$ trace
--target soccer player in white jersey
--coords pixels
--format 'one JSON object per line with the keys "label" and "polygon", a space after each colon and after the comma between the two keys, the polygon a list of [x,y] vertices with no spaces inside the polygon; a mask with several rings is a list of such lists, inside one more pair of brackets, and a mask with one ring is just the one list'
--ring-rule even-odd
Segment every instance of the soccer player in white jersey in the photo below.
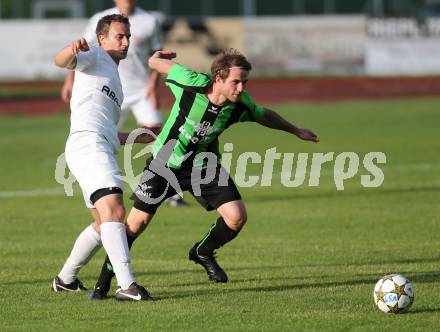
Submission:
{"label": "soccer player in white jersey", "polygon": [[[84,33],[84,37],[90,45],[97,43],[95,28],[98,21],[102,16],[113,14],[120,14],[129,18],[131,30],[131,44],[126,59],[120,63],[119,70],[124,96],[124,101],[121,106],[121,117],[118,124],[118,129],[122,128],[128,113],[132,112],[139,126],[147,128],[157,135],[162,127],[162,114],[160,110],[158,93],[159,73],[150,69],[146,60],[156,51],[162,49],[163,41],[160,24],[154,15],[136,6],[136,0],[114,0],[115,7],[97,13],[91,17]],[[61,97],[64,102],[68,103],[71,95],[74,78],[74,71],[69,71],[62,88]],[[178,194],[166,200],[170,206],[186,206],[185,202]]]}
{"label": "soccer player in white jersey", "polygon": [[[62,269],[52,282],[52,290],[57,291],[80,291],[86,289],[76,277],[79,271],[102,245],[110,258],[119,286],[114,297],[118,300],[138,301],[152,299],[146,289],[136,283],[132,271],[124,221],[125,217],[125,209],[123,203],[121,175],[116,158],[120,143],[124,143],[127,137],[126,133],[118,135],[117,125],[124,97],[118,71],[119,61],[125,58],[129,49],[130,27],[128,19],[121,15],[109,15],[100,19],[95,30],[100,45],[89,48],[87,41],[83,37],[63,49],[55,56],[54,62],[59,67],[77,71],[71,99],[71,128],[65,151],[67,164],[81,186],[86,204],[90,210],[94,220],[78,237],[68,258]],[[138,142],[148,142],[140,138]]]}
{"label": "soccer player in white jersey", "polygon": [[[96,25],[99,19],[104,16],[114,14],[120,14],[129,18],[131,34],[131,44],[126,59],[120,63],[119,70],[124,96],[124,101],[121,106],[122,114],[117,128],[122,128],[125,119],[128,112],[132,111],[139,125],[151,129],[156,129],[161,127],[162,123],[162,118],[159,106],[157,87],[159,79],[158,71],[150,71],[146,60],[157,50],[162,49],[162,37],[160,25],[154,15],[136,6],[136,0],[115,0],[115,7],[97,13],[91,17],[84,32],[84,37],[90,46],[97,43],[95,31]],[[69,71],[62,89],[62,97],[63,101],[68,102],[70,98],[73,84],[74,73]]]}

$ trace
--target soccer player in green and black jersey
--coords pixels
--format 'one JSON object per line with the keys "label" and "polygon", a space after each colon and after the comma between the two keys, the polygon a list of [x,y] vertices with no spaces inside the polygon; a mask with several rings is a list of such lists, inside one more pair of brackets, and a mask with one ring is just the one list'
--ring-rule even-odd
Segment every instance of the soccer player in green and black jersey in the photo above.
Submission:
{"label": "soccer player in green and black jersey", "polygon": [[[285,131],[307,141],[319,142],[318,137],[308,129],[295,126],[270,109],[257,105],[245,90],[251,65],[243,55],[233,48],[224,51],[215,58],[211,67],[211,75],[196,72],[173,61],[177,53],[166,51],[157,51],[149,60],[149,64],[152,69],[167,75],[166,84],[170,88],[176,99],[169,117],[153,146],[153,157],[148,160],[140,183],[132,196],[134,205],[127,219],[127,234],[129,245],[140,235],[152,219],[161,203],[168,197],[180,191],[190,191],[201,205],[208,211],[216,209],[220,216],[210,228],[207,234],[189,250],[189,259],[204,267],[210,279],[217,282],[227,282],[228,278],[226,274],[216,261],[214,251],[235,238],[245,224],[247,217],[245,206],[234,183],[220,163],[220,156],[218,146],[218,136],[231,125],[237,122],[250,121],[257,122],[267,127]],[[109,289],[112,275],[111,266],[107,258],[91,299],[104,299]]]}

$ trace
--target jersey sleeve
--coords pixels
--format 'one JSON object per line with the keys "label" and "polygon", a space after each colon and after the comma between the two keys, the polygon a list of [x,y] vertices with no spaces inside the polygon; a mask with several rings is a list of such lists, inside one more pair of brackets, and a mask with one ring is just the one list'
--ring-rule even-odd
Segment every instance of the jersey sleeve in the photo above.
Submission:
{"label": "jersey sleeve", "polygon": [[171,68],[166,79],[166,84],[171,90],[175,96],[178,92],[184,90],[199,93],[204,93],[211,82],[211,79],[209,75],[202,73],[198,73],[192,70],[181,65],[176,63]]}
{"label": "jersey sleeve", "polygon": [[77,62],[75,70],[79,71],[83,71],[92,66],[96,64],[98,56],[98,47],[92,47],[86,52],[79,52],[76,58],[77,58]]}
{"label": "jersey sleeve", "polygon": [[259,120],[262,116],[264,112],[264,107],[261,106],[256,103],[249,95],[245,90],[241,95],[240,98],[239,106],[243,107],[243,111],[241,114],[239,119],[237,120],[240,122],[246,122],[251,121],[255,122]]}

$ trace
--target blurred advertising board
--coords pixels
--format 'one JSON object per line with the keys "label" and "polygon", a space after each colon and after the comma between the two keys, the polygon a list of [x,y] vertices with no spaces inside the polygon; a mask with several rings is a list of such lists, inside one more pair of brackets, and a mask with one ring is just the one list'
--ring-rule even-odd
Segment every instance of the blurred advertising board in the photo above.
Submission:
{"label": "blurred advertising board", "polygon": [[64,76],[63,70],[56,67],[53,63],[53,57],[61,48],[67,45],[72,41],[82,35],[87,20],[4,20],[0,22],[0,31],[3,41],[0,45],[0,53],[2,56],[2,61],[0,61],[0,80],[25,80],[52,79]]}
{"label": "blurred advertising board", "polygon": [[[265,76],[269,75],[286,76],[298,74],[373,75],[421,75],[440,74],[440,19],[430,19],[418,21],[414,19],[368,19],[362,16],[288,16],[282,17],[226,18],[191,18],[174,20],[165,31],[165,49],[177,51],[177,61],[196,70],[208,72],[213,56],[222,48],[233,47],[242,51],[252,62],[254,75]],[[0,20],[0,31],[4,40],[0,47],[2,58],[0,65],[0,81],[15,80],[44,80],[63,79],[66,71],[53,66],[53,56],[63,47],[82,35],[88,19],[67,19],[52,20]]]}
{"label": "blurred advertising board", "polygon": [[363,16],[297,16],[293,17],[272,17],[249,19],[244,19],[244,49],[257,70],[263,73],[274,74],[297,73],[301,72],[312,73],[355,73],[363,71],[366,41],[365,20]]}
{"label": "blurred advertising board", "polygon": [[[55,67],[53,60],[54,55],[63,47],[67,45],[72,41],[82,36],[88,20],[84,19],[51,20],[10,20],[0,21],[0,32],[5,40],[0,46],[2,57],[0,64],[0,81],[17,80],[34,80],[61,79],[65,77],[65,70]],[[241,20],[237,18],[209,18],[201,20],[191,20],[177,19],[166,33],[164,49],[175,50],[178,54],[177,61],[188,66],[200,71],[209,71],[213,56],[222,48],[231,47],[242,49],[242,27]]]}
{"label": "blurred advertising board", "polygon": [[399,18],[397,19],[368,19],[368,40],[365,58],[366,58],[365,69],[367,74],[374,75],[436,75],[440,74],[440,18],[430,18],[422,20],[418,20],[411,18]]}

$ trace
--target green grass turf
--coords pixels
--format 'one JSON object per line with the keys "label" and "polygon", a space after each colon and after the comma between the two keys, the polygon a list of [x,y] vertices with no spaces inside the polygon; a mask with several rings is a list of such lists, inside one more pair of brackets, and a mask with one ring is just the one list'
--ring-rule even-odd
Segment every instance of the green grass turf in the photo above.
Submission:
{"label": "green grass turf", "polygon": [[[383,151],[388,157],[384,167],[385,181],[380,188],[362,188],[359,176],[368,173],[362,167],[354,178],[347,181],[345,191],[336,191],[332,173],[334,162],[324,165],[320,186],[311,188],[305,184],[296,188],[286,188],[280,184],[280,161],[276,161],[272,187],[240,188],[247,206],[249,217],[248,224],[237,239],[219,251],[219,261],[229,274],[230,282],[224,285],[210,284],[202,268],[187,261],[187,250],[204,234],[217,215],[204,212],[188,194],[189,207],[184,209],[161,208],[151,226],[133,246],[133,266],[140,284],[145,284],[158,301],[151,303],[117,303],[112,299],[99,303],[89,301],[86,294],[51,293],[49,284],[63,264],[77,235],[91,221],[77,186],[73,197],[67,197],[57,191],[63,188],[54,181],[55,160],[63,149],[69,125],[68,114],[45,117],[0,117],[0,208],[0,248],[1,258],[0,281],[0,331],[152,330],[321,331],[426,331],[438,329],[438,317],[440,310],[440,240],[439,199],[440,183],[439,98],[282,105],[274,107],[287,118],[314,130],[322,137],[319,144],[302,142],[289,135],[250,124],[237,124],[222,136],[221,143],[234,142],[233,169],[239,152],[255,151],[263,155],[265,150],[276,146],[278,152],[332,152],[353,151],[362,156],[371,151]],[[415,302],[409,313],[402,315],[385,315],[374,307],[372,293],[375,282],[387,273],[401,273],[413,281],[416,292]],[[88,287],[94,284],[103,256],[102,249],[81,272],[80,277]],[[249,165],[249,173],[261,174],[261,165]],[[140,169],[143,159],[136,162],[136,170]]]}

